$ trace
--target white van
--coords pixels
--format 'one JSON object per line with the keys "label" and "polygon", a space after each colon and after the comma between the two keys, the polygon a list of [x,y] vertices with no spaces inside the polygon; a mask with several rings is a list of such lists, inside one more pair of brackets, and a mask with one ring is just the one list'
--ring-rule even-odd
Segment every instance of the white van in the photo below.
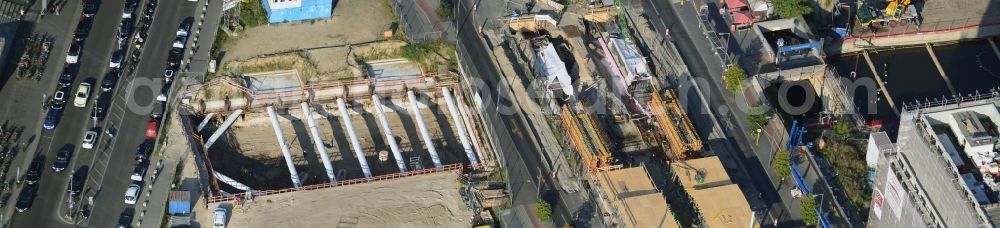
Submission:
{"label": "white van", "polygon": [[125,194],[125,203],[129,205],[133,205],[136,204],[137,199],[139,195],[140,190],[140,186],[136,184],[130,184],[127,189],[127,190]]}
{"label": "white van", "polygon": [[214,210],[214,223],[213,227],[216,228],[225,228],[226,226],[226,214],[227,212],[225,208],[220,207]]}

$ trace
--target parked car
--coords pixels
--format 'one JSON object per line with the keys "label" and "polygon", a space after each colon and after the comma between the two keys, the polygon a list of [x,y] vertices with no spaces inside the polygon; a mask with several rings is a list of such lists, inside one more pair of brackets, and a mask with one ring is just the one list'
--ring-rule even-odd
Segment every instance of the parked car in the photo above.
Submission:
{"label": "parked car", "polygon": [[50,103],[49,109],[61,110],[64,109],[66,101],[55,100],[53,99]]}
{"label": "parked car", "polygon": [[133,205],[136,204],[137,199],[139,195],[141,189],[140,185],[134,183],[129,185],[126,191],[124,199],[124,202],[129,205]]}
{"label": "parked car", "polygon": [[43,128],[49,130],[51,130],[55,128],[58,123],[58,118],[61,111],[60,109],[49,109],[43,123]]}
{"label": "parked car", "polygon": [[181,60],[183,57],[183,49],[181,48],[172,48],[169,53],[168,56],[168,67],[173,67],[179,65]]}
{"label": "parked car", "polygon": [[58,151],[52,167],[56,172],[59,172],[65,169],[68,165],[69,164],[72,153],[72,147],[68,144],[62,148]]}
{"label": "parked car", "polygon": [[150,119],[147,124],[147,128],[145,134],[147,138],[153,138],[157,137],[158,129],[158,123],[156,119]]}
{"label": "parked car", "polygon": [[169,83],[170,83],[175,73],[175,71],[171,69],[166,69],[164,72],[164,76],[163,78],[164,82]]}
{"label": "parked car", "polygon": [[141,163],[137,164],[133,171],[131,176],[130,177],[131,180],[136,181],[142,181],[146,173],[147,169],[146,165],[144,163]]}
{"label": "parked car", "polygon": [[214,210],[214,217],[213,228],[225,228],[226,226],[226,217],[227,211],[225,208],[219,207]]}
{"label": "parked car", "polygon": [[166,103],[156,103],[155,105],[154,103],[153,109],[150,115],[151,118],[158,119],[162,117],[165,104]]}
{"label": "parked car", "polygon": [[185,48],[186,44],[187,38],[186,36],[180,36],[176,37],[174,42],[173,43],[172,47],[175,48],[181,48],[181,49]]}
{"label": "parked car", "polygon": [[80,54],[81,54],[81,45],[77,42],[73,42],[67,53],[66,62],[66,63],[73,64],[78,62]]}
{"label": "parked car", "polygon": [[160,94],[157,95],[155,99],[160,102],[166,102],[168,97],[170,88],[169,85],[164,85],[161,89],[161,90]]}
{"label": "parked car", "polygon": [[137,4],[135,3],[126,3],[124,8],[123,9],[122,18],[132,18],[132,16],[134,13],[137,7]]}
{"label": "parked car", "polygon": [[57,91],[53,94],[53,99],[57,101],[65,101],[65,92],[61,90]]}
{"label": "parked car", "polygon": [[109,65],[109,67],[113,68],[117,68],[116,69],[121,67],[121,64],[124,58],[124,55],[122,50],[118,50],[120,51],[115,51],[111,57]]}
{"label": "parked car", "polygon": [[119,219],[118,223],[117,228],[126,228],[131,227],[132,218],[132,214],[127,211],[123,211],[120,216]]}
{"label": "parked car", "polygon": [[154,139],[146,139],[146,140],[142,142],[137,150],[136,155],[136,161],[139,163],[145,162],[148,156],[152,151],[155,142]]}
{"label": "parked car", "polygon": [[83,186],[86,179],[86,168],[82,168],[74,172],[69,182],[67,187],[67,191],[72,195],[76,195],[82,192]]}
{"label": "parked car", "polygon": [[91,18],[95,16],[98,9],[98,5],[92,0],[88,0],[90,1],[84,1],[82,13],[85,18]]}
{"label": "parked car", "polygon": [[29,185],[33,185],[40,181],[41,175],[45,161],[46,160],[44,155],[40,155],[35,157],[30,165],[25,175],[25,180]]}
{"label": "parked car", "polygon": [[105,92],[111,91],[114,87],[121,72],[119,69],[112,69],[112,70],[108,72],[102,80],[101,86],[101,90]]}
{"label": "parked car", "polygon": [[189,36],[189,33],[192,26],[193,21],[193,17],[186,17],[181,23],[176,33],[176,36],[183,36],[185,37]]}
{"label": "parked car", "polygon": [[92,129],[88,131],[87,131],[84,136],[81,145],[82,148],[87,149],[92,149],[97,139],[98,135],[96,129]]}
{"label": "parked car", "polygon": [[18,212],[23,212],[29,209],[32,204],[35,197],[37,193],[38,185],[28,185],[23,188],[18,196],[18,198],[15,207]]}
{"label": "parked car", "polygon": [[88,26],[85,27],[83,22],[82,20],[78,26],[77,24],[76,30],[73,31],[73,41],[79,42],[82,41],[87,38],[87,35],[90,34],[90,27]]}
{"label": "parked car", "polygon": [[61,87],[70,87],[73,82],[73,77],[75,66],[75,64],[66,67],[63,72],[57,84]]}
{"label": "parked car", "polygon": [[79,107],[85,107],[88,101],[90,92],[91,85],[89,83],[83,82],[78,87],[75,97],[74,102],[74,106]]}
{"label": "parked car", "polygon": [[91,109],[91,113],[90,117],[99,121],[103,121],[106,115],[106,112],[109,107],[111,96],[107,94],[103,94],[98,97],[95,106]]}

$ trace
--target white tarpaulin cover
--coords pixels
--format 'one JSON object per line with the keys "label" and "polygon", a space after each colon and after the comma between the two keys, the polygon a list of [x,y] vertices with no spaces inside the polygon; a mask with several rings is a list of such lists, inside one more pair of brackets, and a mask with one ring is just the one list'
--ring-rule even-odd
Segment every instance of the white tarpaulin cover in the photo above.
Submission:
{"label": "white tarpaulin cover", "polygon": [[558,83],[565,95],[569,96],[573,96],[574,92],[573,93],[572,81],[569,75],[564,62],[560,59],[556,50],[552,44],[548,43],[537,51],[537,56],[535,60],[535,69],[543,78],[539,78],[547,83],[546,84]]}
{"label": "white tarpaulin cover", "polygon": [[638,51],[635,46],[631,43],[619,38],[613,38],[612,40],[615,52],[619,57],[623,64],[627,72],[626,79],[627,83],[630,83],[638,79],[646,78],[649,74],[645,59]]}

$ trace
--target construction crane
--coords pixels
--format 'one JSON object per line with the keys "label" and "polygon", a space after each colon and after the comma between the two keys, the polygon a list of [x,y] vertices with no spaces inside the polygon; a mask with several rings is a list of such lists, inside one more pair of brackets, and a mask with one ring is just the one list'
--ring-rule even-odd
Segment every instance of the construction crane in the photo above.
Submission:
{"label": "construction crane", "polygon": [[859,11],[857,16],[862,26],[869,26],[877,28],[885,26],[894,27],[898,25],[902,25],[904,26],[911,22],[919,23],[918,17],[919,17],[915,6],[911,4],[911,0],[886,0],[887,4],[886,7],[881,9],[874,6],[866,6],[863,4],[859,5]]}

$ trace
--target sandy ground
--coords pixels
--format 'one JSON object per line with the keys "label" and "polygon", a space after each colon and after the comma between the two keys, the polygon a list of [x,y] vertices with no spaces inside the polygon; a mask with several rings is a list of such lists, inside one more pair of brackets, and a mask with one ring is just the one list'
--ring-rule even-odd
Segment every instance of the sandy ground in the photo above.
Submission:
{"label": "sandy ground", "polygon": [[[454,173],[436,173],[379,182],[344,186],[325,189],[271,195],[257,198],[254,202],[246,203],[242,210],[233,210],[228,227],[469,227],[472,212],[467,209],[458,191],[461,186]],[[207,218],[200,218],[205,224],[209,224]]]}
{"label": "sandy ground", "polygon": [[332,18],[315,22],[287,23],[277,25],[261,26],[248,29],[234,42],[230,42],[225,45],[226,54],[223,63],[233,60],[240,60],[264,54],[276,53],[285,51],[372,41],[382,39],[384,27],[391,23],[391,15],[387,15],[380,1],[364,0],[341,0],[336,3]]}
{"label": "sandy ground", "polygon": [[[266,110],[248,113],[245,119],[235,122],[229,134],[219,140],[219,144],[210,149],[215,169],[257,189],[274,189],[291,187],[286,166]],[[324,142],[329,144],[326,148],[339,179],[351,179],[363,177],[360,166],[350,144],[347,133],[335,104],[327,104],[324,108],[313,107],[313,117],[317,119],[318,128]],[[320,183],[325,182],[325,172],[320,158],[316,153],[308,131],[308,124],[298,105],[289,108],[290,115],[278,111],[279,118],[286,141],[289,145],[300,176],[307,177],[305,184]],[[405,162],[409,166],[411,157],[420,157],[423,168],[433,167],[433,163],[424,145],[415,121],[408,111],[409,103],[391,103],[387,101],[382,103],[393,132],[400,146],[401,153],[407,158]],[[391,151],[385,141],[378,118],[374,113],[357,108],[353,108],[351,117],[366,157],[374,175],[379,175],[399,172],[391,153],[387,162],[378,162],[378,150]],[[468,160],[464,155],[443,101],[435,101],[443,105],[421,108],[422,114],[432,136],[434,145],[444,164],[460,163]],[[213,128],[203,132],[213,132]],[[425,100],[420,104],[428,104]],[[354,107],[362,107],[360,103]],[[366,109],[371,110],[369,105]]]}

